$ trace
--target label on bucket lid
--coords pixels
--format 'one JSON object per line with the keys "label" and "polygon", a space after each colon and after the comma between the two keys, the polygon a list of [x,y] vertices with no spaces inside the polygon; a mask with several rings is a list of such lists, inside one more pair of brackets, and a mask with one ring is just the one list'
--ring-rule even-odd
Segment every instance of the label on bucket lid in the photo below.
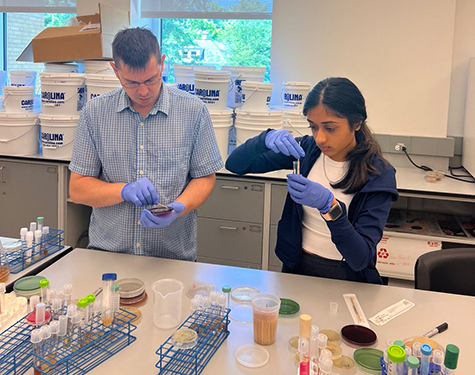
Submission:
{"label": "label on bucket lid", "polygon": [[252,89],[256,88],[260,88],[270,90],[272,90],[274,85],[271,83],[259,82],[255,81],[251,81],[245,80],[246,81],[242,81],[241,86],[243,89],[248,88]]}
{"label": "label on bucket lid", "polygon": [[310,87],[311,85],[311,83],[310,82],[306,82],[290,81],[285,81],[284,80],[283,85],[296,86],[301,86]]}

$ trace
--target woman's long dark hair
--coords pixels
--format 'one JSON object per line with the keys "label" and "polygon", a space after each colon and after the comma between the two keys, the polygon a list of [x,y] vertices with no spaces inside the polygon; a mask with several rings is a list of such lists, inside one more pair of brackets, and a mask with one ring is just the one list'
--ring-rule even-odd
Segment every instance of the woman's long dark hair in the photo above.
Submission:
{"label": "woman's long dark hair", "polygon": [[346,158],[349,163],[348,171],[345,177],[339,182],[330,186],[336,189],[343,189],[344,194],[353,194],[361,190],[370,175],[379,173],[377,169],[373,166],[373,159],[378,155],[384,162],[380,146],[372,134],[366,123],[367,114],[365,104],[365,99],[356,85],[346,78],[340,77],[331,77],[323,80],[316,84],[309,93],[304,104],[303,113],[305,115],[313,108],[321,104],[336,116],[347,119],[351,128],[356,129],[360,127],[355,133],[356,145],[353,149],[349,151]]}

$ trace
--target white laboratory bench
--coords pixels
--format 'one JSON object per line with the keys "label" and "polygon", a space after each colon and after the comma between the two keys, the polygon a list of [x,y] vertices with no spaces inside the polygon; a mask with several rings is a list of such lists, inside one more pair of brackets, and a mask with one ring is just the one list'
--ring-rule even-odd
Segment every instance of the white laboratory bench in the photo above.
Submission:
{"label": "white laboratory bench", "polygon": [[[37,262],[21,271],[17,273],[10,273],[6,281],[6,285],[7,291],[11,291],[15,282],[19,279],[26,276],[36,275],[44,269],[52,264],[59,259],[64,256],[72,250],[72,247],[67,246],[63,246],[62,248],[53,254]],[[8,243],[17,239],[4,237],[0,237],[0,241],[4,244]]]}
{"label": "white laboratory bench", "polygon": [[[413,336],[421,335],[445,321],[449,324],[448,330],[432,338],[441,345],[454,344],[461,348],[457,374],[473,374],[470,353],[475,350],[473,336],[473,312],[475,308],[475,298],[455,295],[326,279],[233,267],[111,253],[84,249],[74,250],[40,273],[49,279],[53,288],[59,288],[65,283],[73,283],[73,298],[80,298],[92,292],[101,285],[101,274],[108,272],[116,272],[119,279],[131,277],[141,279],[145,284],[149,299],[147,304],[141,308],[142,320],[133,334],[137,337],[136,341],[91,371],[90,375],[115,373],[126,374],[157,375],[159,370],[154,367],[159,358],[154,352],[175,331],[158,329],[153,323],[152,283],[160,279],[173,278],[180,280],[187,286],[197,281],[212,282],[219,290],[225,283],[233,287],[246,285],[256,287],[263,293],[270,293],[280,297],[291,298],[300,304],[300,313],[306,313],[312,316],[312,323],[323,329],[328,328],[339,332],[342,327],[353,322],[342,295],[346,293],[355,293],[368,319],[381,310],[403,299],[416,303],[415,307],[381,327],[369,324],[379,337],[375,347],[383,350],[388,339],[403,339]],[[253,325],[231,321],[229,327],[230,335],[211,359],[202,374],[296,374],[293,356],[288,349],[288,339],[298,334],[298,316],[293,318],[279,318],[276,343],[265,347],[271,356],[269,362],[261,368],[250,369],[238,364],[235,358],[236,351],[240,346],[253,343]],[[189,314],[190,299],[183,293],[182,322]],[[339,304],[338,314],[334,315],[329,314],[329,306],[332,301]],[[342,343],[343,354],[352,357],[354,349]]]}

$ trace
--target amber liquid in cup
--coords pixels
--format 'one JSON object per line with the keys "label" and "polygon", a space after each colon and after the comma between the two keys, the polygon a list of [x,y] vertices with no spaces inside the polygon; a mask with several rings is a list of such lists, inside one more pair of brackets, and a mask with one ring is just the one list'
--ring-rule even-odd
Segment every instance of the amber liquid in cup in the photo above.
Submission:
{"label": "amber liquid in cup", "polygon": [[257,344],[262,345],[271,345],[275,343],[276,339],[276,335],[278,319],[278,312],[269,312],[269,313],[253,310],[253,317],[254,340]]}
{"label": "amber liquid in cup", "polygon": [[7,279],[10,273],[10,267],[8,266],[0,266],[0,282],[6,282]]}

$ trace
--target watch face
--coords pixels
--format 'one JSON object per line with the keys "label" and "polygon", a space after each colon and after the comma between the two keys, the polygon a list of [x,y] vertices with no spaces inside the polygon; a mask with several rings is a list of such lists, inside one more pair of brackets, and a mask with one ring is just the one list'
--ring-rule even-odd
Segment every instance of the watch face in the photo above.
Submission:
{"label": "watch face", "polygon": [[331,208],[328,212],[332,220],[335,220],[339,218],[342,213],[343,212],[341,207],[340,204],[337,204]]}

